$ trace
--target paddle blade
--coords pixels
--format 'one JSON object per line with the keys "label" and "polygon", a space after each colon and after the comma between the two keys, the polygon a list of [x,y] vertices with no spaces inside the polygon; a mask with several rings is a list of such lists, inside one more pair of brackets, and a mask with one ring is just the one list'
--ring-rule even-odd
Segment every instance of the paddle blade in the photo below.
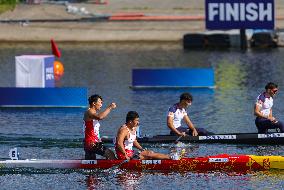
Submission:
{"label": "paddle blade", "polygon": [[59,58],[61,57],[61,53],[58,48],[56,44],[52,38],[51,41],[52,54]]}

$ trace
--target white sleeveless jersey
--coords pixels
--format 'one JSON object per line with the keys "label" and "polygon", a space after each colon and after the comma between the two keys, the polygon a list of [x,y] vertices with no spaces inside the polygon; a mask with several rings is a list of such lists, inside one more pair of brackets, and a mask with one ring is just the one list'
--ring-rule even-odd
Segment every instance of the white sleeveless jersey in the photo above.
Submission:
{"label": "white sleeveless jersey", "polygon": [[273,105],[273,98],[269,96],[266,96],[265,93],[263,93],[258,96],[256,101],[256,105],[260,106],[260,112],[266,117],[268,117],[270,113],[270,111]]}
{"label": "white sleeveless jersey", "polygon": [[173,118],[173,124],[175,128],[177,128],[181,126],[181,121],[183,120],[184,116],[188,115],[187,114],[186,110],[184,108],[180,109],[178,106],[178,104],[174,104],[173,106],[169,108],[168,112],[168,116]]}
{"label": "white sleeveless jersey", "polygon": [[127,127],[126,127],[129,133],[129,138],[128,139],[124,141],[125,149],[130,150],[134,149],[133,148],[133,143],[136,139],[136,133],[134,134],[133,135]]}

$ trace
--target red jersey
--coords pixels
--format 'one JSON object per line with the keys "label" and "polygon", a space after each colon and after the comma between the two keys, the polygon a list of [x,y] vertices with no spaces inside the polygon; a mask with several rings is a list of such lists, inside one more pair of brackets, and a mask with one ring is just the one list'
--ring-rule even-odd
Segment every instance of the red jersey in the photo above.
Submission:
{"label": "red jersey", "polygon": [[94,119],[95,120],[84,121],[84,130],[85,140],[84,138],[85,146],[87,146],[99,142],[101,142],[100,135],[99,131],[100,125],[99,121]]}

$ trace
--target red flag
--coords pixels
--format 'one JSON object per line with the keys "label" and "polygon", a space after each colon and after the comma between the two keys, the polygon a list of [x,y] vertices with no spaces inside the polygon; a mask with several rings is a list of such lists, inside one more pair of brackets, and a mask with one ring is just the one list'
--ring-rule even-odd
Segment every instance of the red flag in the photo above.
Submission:
{"label": "red flag", "polygon": [[61,57],[61,53],[58,48],[56,44],[52,38],[51,41],[52,54],[59,58]]}

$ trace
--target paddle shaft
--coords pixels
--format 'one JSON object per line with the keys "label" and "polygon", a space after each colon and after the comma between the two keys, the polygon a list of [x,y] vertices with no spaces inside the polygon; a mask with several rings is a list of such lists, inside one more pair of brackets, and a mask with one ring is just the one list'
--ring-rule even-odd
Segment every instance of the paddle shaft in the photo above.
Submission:
{"label": "paddle shaft", "polygon": [[180,136],[175,140],[175,144],[179,142],[179,140],[184,136]]}

